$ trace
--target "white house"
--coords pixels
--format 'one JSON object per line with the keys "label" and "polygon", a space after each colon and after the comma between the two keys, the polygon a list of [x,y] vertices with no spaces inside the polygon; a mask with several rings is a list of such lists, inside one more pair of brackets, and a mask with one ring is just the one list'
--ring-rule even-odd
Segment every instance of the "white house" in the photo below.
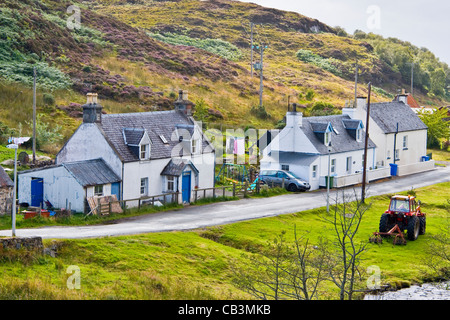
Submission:
{"label": "white house", "polygon": [[[260,162],[260,170],[266,170],[281,169],[290,171],[307,181],[311,186],[311,190],[326,186],[328,171],[333,178],[333,185],[338,187],[360,183],[362,179],[362,172],[364,157],[365,134],[362,120],[351,119],[348,115],[340,115],[313,117],[304,118],[301,112],[297,112],[295,104],[292,111],[288,111],[286,115],[286,126],[271,142],[263,151],[263,156]],[[367,169],[375,170],[375,151],[376,145],[368,138]]]}
{"label": "white house", "polygon": [[[208,188],[214,186],[214,176],[215,154],[214,148],[204,136],[201,129],[195,122],[191,115],[193,103],[188,100],[186,92],[180,91],[174,110],[153,112],[114,114],[103,114],[102,107],[97,101],[97,94],[88,94],[87,102],[83,107],[83,122],[62,148],[57,155],[54,167],[28,172],[19,176],[19,202],[30,202],[32,197],[31,182],[33,178],[43,178],[44,194],[53,195],[48,200],[55,205],[60,194],[50,191],[46,194],[46,189],[59,188],[59,183],[49,184],[44,176],[51,170],[54,178],[62,175],[62,168],[67,168],[68,163],[82,163],[89,160],[100,159],[119,180],[109,187],[99,179],[99,185],[92,186],[98,190],[97,195],[106,195],[116,194],[118,199],[123,200],[144,199],[150,196],[168,193],[179,192],[179,201],[191,202],[194,188]],[[80,200],[85,206],[86,192],[77,202],[78,209]],[[130,206],[137,205],[139,200],[126,202]],[[71,208],[76,208],[73,202]],[[103,168],[98,174],[104,172]],[[47,179],[52,179],[50,174]]]}
{"label": "white house", "polygon": [[[379,168],[386,168],[393,167],[392,175],[402,175],[420,172],[434,168],[434,161],[426,161],[427,149],[427,127],[410,107],[407,103],[407,95],[399,95],[394,102],[370,103],[369,137],[373,140],[377,147],[375,166]],[[355,108],[343,108],[343,115],[346,115],[353,119],[366,121],[367,103],[366,98],[362,97],[357,99],[357,103]]]}
{"label": "white house", "polygon": [[83,212],[88,209],[85,199],[96,196],[110,195],[114,194],[118,195],[120,179],[105,162],[103,159],[93,159],[73,162],[69,162],[52,166],[24,171],[20,172],[19,187],[19,202],[28,204],[35,207],[45,207],[45,201],[49,201],[55,208],[69,208],[77,212]]}

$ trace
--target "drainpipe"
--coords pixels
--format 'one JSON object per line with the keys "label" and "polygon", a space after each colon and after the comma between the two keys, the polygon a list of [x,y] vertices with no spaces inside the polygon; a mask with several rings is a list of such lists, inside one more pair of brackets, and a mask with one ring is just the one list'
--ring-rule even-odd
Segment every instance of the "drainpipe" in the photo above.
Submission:
{"label": "drainpipe", "polygon": [[396,143],[398,131],[398,121],[397,123],[396,132],[394,134],[394,151],[393,149],[394,153],[393,151],[394,165],[396,162]]}

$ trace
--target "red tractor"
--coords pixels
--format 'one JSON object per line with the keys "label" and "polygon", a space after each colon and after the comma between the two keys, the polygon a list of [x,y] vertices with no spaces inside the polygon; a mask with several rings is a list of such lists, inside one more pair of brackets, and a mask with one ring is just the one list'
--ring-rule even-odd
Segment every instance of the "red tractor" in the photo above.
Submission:
{"label": "red tractor", "polygon": [[375,232],[373,237],[370,238],[370,242],[382,243],[382,237],[390,236],[394,236],[394,244],[407,244],[404,235],[404,231],[406,230],[407,239],[413,241],[417,239],[419,235],[425,234],[426,224],[426,214],[421,212],[420,204],[420,200],[417,204],[414,196],[404,196],[396,195],[391,198],[389,209],[382,214],[379,225],[379,232]]}

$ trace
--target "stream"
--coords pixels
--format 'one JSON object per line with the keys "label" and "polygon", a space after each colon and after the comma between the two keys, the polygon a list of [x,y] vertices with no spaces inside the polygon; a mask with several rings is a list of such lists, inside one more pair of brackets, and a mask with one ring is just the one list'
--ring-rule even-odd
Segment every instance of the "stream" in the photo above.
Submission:
{"label": "stream", "polygon": [[364,297],[364,300],[450,300],[450,281],[439,283],[429,283],[421,285],[412,285],[411,287],[394,291],[389,291],[383,292],[379,294],[369,294]]}

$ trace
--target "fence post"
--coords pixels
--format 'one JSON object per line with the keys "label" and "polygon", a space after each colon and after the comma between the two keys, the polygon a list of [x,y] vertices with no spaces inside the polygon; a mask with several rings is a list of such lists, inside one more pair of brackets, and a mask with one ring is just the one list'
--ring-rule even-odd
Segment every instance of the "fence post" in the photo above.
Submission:
{"label": "fence post", "polygon": [[215,198],[215,188],[213,188],[213,198]]}
{"label": "fence post", "polygon": [[248,183],[249,182],[245,181],[244,186],[244,199],[247,195],[247,187]]}
{"label": "fence post", "polygon": [[283,177],[282,180],[282,188],[286,187],[285,186],[285,177]]}
{"label": "fence post", "polygon": [[225,193],[226,187],[223,187],[223,198],[225,198]]}
{"label": "fence post", "polygon": [[237,196],[236,195],[236,185],[234,181],[233,183],[233,197]]}
{"label": "fence post", "polygon": [[141,206],[141,199],[139,199],[138,202],[138,210],[140,210]]}
{"label": "fence post", "polygon": [[256,186],[258,195],[260,192],[260,180],[258,177],[257,185]]}

